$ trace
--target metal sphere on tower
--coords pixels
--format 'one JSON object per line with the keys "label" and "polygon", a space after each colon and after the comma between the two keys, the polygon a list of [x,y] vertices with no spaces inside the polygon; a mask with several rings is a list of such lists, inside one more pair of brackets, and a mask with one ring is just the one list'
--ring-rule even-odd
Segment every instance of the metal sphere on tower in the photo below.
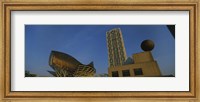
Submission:
{"label": "metal sphere on tower", "polygon": [[141,46],[142,50],[147,51],[152,51],[154,47],[154,42],[151,40],[144,40],[141,44]]}

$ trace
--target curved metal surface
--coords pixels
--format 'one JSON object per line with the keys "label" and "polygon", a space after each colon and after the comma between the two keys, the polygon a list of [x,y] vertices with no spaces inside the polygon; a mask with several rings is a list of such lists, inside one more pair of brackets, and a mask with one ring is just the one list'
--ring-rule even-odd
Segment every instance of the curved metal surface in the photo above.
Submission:
{"label": "curved metal surface", "polygon": [[51,66],[63,68],[73,69],[73,70],[77,69],[78,65],[82,65],[80,62],[71,56],[67,54],[60,52],[56,51],[52,51],[50,55],[49,64]]}
{"label": "curved metal surface", "polygon": [[[75,77],[84,76],[93,76],[95,74],[96,70],[94,67],[93,62],[89,63],[91,64],[85,65],[84,65],[77,60],[73,57],[67,54],[60,52],[56,51],[52,51],[49,58],[49,65],[53,68],[55,72],[49,71],[48,72],[54,76],[64,77],[66,76],[70,77],[75,76]],[[58,74],[60,75],[57,75]]]}

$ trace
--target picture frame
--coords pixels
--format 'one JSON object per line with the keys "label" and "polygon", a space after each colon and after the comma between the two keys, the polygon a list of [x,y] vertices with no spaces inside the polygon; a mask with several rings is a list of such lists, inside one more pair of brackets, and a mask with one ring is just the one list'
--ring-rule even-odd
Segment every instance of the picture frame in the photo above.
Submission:
{"label": "picture frame", "polygon": [[[121,0],[115,1],[74,1],[48,2],[48,0],[44,1],[36,2],[32,1],[26,2],[22,0],[18,1],[18,0],[12,2],[5,0],[1,3],[2,8],[1,12],[2,17],[1,22],[2,20],[1,26],[2,24],[1,33],[1,65],[0,72],[1,70],[1,75],[0,79],[3,84],[1,84],[1,99],[7,100],[8,99],[26,99],[28,98],[41,99],[62,98],[67,98],[66,100],[70,98],[75,98],[75,101],[84,101],[82,100],[88,101],[92,98],[96,98],[97,100],[104,101],[100,98],[106,99],[110,101],[120,98],[120,100],[129,101],[140,98],[144,101],[149,98],[154,99],[157,101],[162,101],[156,98],[163,99],[170,98],[178,100],[195,101],[199,101],[199,79],[198,70],[199,72],[198,65],[198,49],[199,49],[198,45],[199,43],[198,38],[199,38],[198,34],[200,31],[197,27],[199,26],[199,4],[200,4],[199,0],[193,2],[188,0],[189,1],[184,1],[180,2],[178,1],[174,2],[170,1],[168,2],[160,1],[156,1],[152,0],[151,2],[131,1],[132,0],[125,1]],[[170,91],[158,92],[144,92],[140,91],[128,92],[111,92],[113,91],[107,92],[100,91],[94,92],[96,91],[72,92],[68,92],[56,91],[58,92],[50,91],[46,92],[34,91],[25,92],[27,91],[20,91],[12,92],[11,89],[11,81],[10,83],[11,77],[11,11],[66,11],[64,10],[73,11],[132,11],[189,11],[189,26],[190,24],[189,32],[190,36],[189,40],[190,42],[189,54],[190,59],[189,78],[189,84],[190,86],[189,91],[175,92]]]}

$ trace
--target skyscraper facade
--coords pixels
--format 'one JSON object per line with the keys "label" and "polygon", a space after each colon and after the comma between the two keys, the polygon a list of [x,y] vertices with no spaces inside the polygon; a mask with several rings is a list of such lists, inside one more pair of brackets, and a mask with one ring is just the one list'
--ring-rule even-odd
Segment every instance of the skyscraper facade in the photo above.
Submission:
{"label": "skyscraper facade", "polygon": [[121,28],[115,28],[111,30],[106,32],[107,47],[108,49],[108,57],[109,67],[114,67],[124,65],[122,64],[126,61],[127,55],[126,57],[126,52],[123,39],[121,30],[119,29]]}

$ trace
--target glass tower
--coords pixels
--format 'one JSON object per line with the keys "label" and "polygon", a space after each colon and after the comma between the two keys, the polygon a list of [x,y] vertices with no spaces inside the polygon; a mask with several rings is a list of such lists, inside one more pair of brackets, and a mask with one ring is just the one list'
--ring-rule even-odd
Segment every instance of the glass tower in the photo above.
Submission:
{"label": "glass tower", "polygon": [[106,32],[106,38],[107,42],[108,54],[109,67],[121,66],[126,60],[126,51],[124,45],[124,43],[121,30],[119,29],[121,28],[115,28],[111,30]]}

